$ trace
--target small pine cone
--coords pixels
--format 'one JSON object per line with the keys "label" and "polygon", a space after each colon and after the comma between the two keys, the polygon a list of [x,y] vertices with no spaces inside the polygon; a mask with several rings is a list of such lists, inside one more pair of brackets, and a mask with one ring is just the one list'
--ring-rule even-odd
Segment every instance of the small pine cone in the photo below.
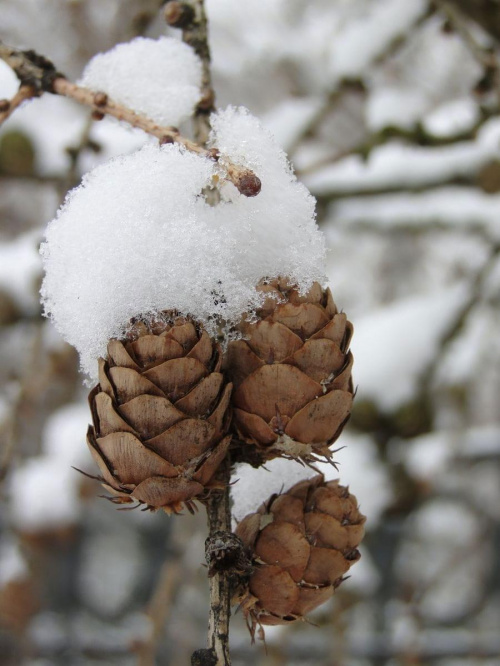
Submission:
{"label": "small pine cone", "polygon": [[232,385],[226,384],[221,373],[221,356],[219,348],[202,328],[188,318],[170,316],[166,312],[162,319],[153,322],[135,321],[132,329],[125,340],[111,339],[108,345],[108,360],[99,360],[99,383],[89,395],[94,426],[88,430],[88,445],[101,473],[100,479],[115,503],[142,503],[152,510],[162,508],[168,513],[178,512],[184,505],[192,512],[194,498],[202,498],[227,451],[231,437],[226,435],[230,421],[229,404]]}
{"label": "small pine cone", "polygon": [[[256,464],[280,456],[296,458],[309,462],[322,458],[331,459],[330,446],[339,436],[350,415],[353,397],[353,385],[351,375],[353,360],[349,347],[353,327],[344,314],[338,312],[329,289],[324,290],[316,282],[304,296],[281,279],[262,283],[256,289],[269,295],[261,309],[257,311],[258,321],[242,322],[239,328],[244,338],[229,343],[224,367],[234,386],[232,402],[234,409],[234,429],[242,445],[234,457]],[[259,455],[253,457],[245,443],[257,447]]]}
{"label": "small pine cone", "polygon": [[284,494],[274,495],[254,513],[247,516],[240,522],[235,531],[252,554],[254,570],[245,589],[237,596],[254,636],[256,626],[285,624],[300,619],[330,598],[342,582],[347,571],[361,557],[358,548],[363,536],[366,518],[359,512],[356,498],[337,481],[325,482],[323,475],[297,483]]}

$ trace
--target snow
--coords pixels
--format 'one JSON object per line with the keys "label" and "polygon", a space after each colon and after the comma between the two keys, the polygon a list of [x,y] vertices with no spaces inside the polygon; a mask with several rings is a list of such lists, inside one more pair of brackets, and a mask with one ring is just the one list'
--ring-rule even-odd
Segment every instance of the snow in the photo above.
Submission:
{"label": "snow", "polygon": [[385,0],[377,3],[367,11],[366,15],[348,25],[344,31],[337,35],[333,45],[331,56],[331,67],[334,73],[339,79],[358,76],[362,75],[368,66],[387,49],[387,45],[399,36],[407,31],[426,9],[426,3],[422,0],[407,0],[403,3],[398,0]]}
{"label": "snow", "polygon": [[28,573],[28,567],[18,545],[13,541],[9,540],[0,545],[0,590],[11,581],[25,578]]}
{"label": "snow", "polygon": [[106,53],[98,54],[91,59],[85,69],[79,84],[96,92],[101,91],[107,93],[112,100],[148,117],[162,125],[177,125],[189,116],[200,98],[201,74],[201,62],[189,45],[175,39],[163,37],[156,40],[148,38],[138,37],[130,42],[119,44]]}
{"label": "snow", "polygon": [[[356,496],[361,511],[367,518],[367,529],[373,529],[378,523],[383,512],[392,499],[388,474],[382,463],[378,460],[376,446],[369,436],[357,436],[344,432],[338,444],[343,447],[334,457],[339,467],[338,471],[330,464],[319,462],[316,466],[327,481],[339,479],[342,485],[349,486],[350,492]],[[233,502],[232,513],[235,520],[240,521],[248,514],[254,512],[273,494],[285,491],[301,480],[311,478],[316,475],[315,470],[296,462],[278,458],[257,469],[244,465],[237,466],[232,479],[239,479],[232,487],[231,494]]]}
{"label": "snow", "polygon": [[477,140],[436,148],[417,147],[395,142],[380,147],[372,151],[367,162],[357,156],[351,156],[336,164],[320,169],[304,178],[306,185],[317,194],[327,193],[332,190],[340,189],[344,192],[354,194],[361,188],[378,188],[402,186],[416,187],[445,182],[447,178],[450,179],[469,175],[488,162],[499,157],[500,122],[493,120],[486,123],[478,133]]}
{"label": "snow", "polygon": [[316,97],[303,97],[301,98],[293,98],[285,100],[276,106],[262,117],[263,124],[268,128],[275,138],[278,143],[286,150],[294,143],[296,136],[300,134],[309,124],[323,105],[323,99]]}
{"label": "snow", "polygon": [[464,301],[465,291],[462,285],[443,289],[431,295],[415,296],[393,303],[357,320],[352,349],[355,360],[355,381],[358,387],[358,399],[372,399],[384,410],[392,410],[410,400],[414,395],[420,375],[434,358],[437,352],[440,339]]}
{"label": "snow", "polygon": [[70,466],[83,467],[88,466],[88,457],[84,443],[85,432],[89,419],[87,405],[76,403],[65,406],[54,413],[48,421],[44,433],[42,455],[25,460],[20,466],[13,470],[10,480],[10,508],[13,522],[20,531],[34,532],[74,524],[79,518],[81,507],[79,496],[78,473]]}
{"label": "snow", "polygon": [[427,116],[424,121],[425,129],[430,133],[437,136],[451,136],[469,130],[479,119],[479,108],[477,103],[471,98],[462,98],[444,104],[440,106]]}
{"label": "snow", "polygon": [[13,70],[4,62],[0,60],[0,99],[8,99],[14,96],[19,87],[19,82]]}
{"label": "snow", "polygon": [[485,228],[494,237],[498,237],[498,212],[500,205],[500,196],[486,194],[474,188],[458,187],[443,187],[436,190],[417,194],[407,193],[358,198],[347,198],[336,203],[332,209],[338,223],[345,226],[354,222],[370,223],[374,229],[395,227],[399,224],[420,227],[440,224],[445,228]]}
{"label": "snow", "polygon": [[[58,215],[49,225],[41,250],[46,274],[41,292],[45,308],[64,338],[80,351],[83,371],[95,376],[97,358],[105,354],[108,338],[122,335],[131,318],[138,315],[174,309],[197,318],[212,331],[216,330],[215,316],[223,317],[229,324],[238,320],[256,301],[255,286],[261,278],[286,275],[305,289],[315,280],[324,281],[325,240],[315,224],[314,201],[304,186],[297,182],[283,153],[266,130],[245,110],[231,107],[213,117],[213,142],[222,153],[218,164],[173,145],[146,145],[139,151],[107,162],[85,176],[81,186],[70,192]],[[262,181],[262,192],[255,198],[246,198],[230,183],[221,184],[222,200],[216,207],[209,206],[200,194],[220,173],[228,159],[253,169]]]}
{"label": "snow", "polygon": [[41,274],[41,264],[38,249],[40,238],[39,232],[30,232],[19,236],[10,242],[0,244],[0,288],[10,294],[27,312],[32,313],[38,311],[38,304],[36,296],[36,288],[37,280]]}

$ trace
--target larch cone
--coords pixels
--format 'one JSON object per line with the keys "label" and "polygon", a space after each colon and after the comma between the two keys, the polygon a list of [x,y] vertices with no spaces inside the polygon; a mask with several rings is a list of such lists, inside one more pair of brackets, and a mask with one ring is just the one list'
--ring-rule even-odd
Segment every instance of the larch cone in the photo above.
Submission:
{"label": "larch cone", "polygon": [[256,320],[244,320],[238,328],[242,338],[229,343],[223,367],[235,387],[232,398],[234,439],[241,444],[235,450],[234,459],[250,462],[256,465],[278,456],[301,459],[307,463],[322,459],[331,460],[332,455],[331,446],[339,436],[350,415],[353,398],[353,384],[351,374],[353,359],[349,346],[353,329],[345,314],[338,312],[329,289],[324,289],[316,282],[305,295],[285,280],[262,281],[257,289],[268,296],[258,311]]}
{"label": "larch cone", "polygon": [[238,593],[234,601],[240,603],[253,636],[257,626],[286,624],[301,619],[318,606],[328,600],[343,581],[346,573],[360,557],[358,547],[363,536],[366,518],[359,511],[356,498],[337,481],[325,482],[322,474],[313,478],[299,482],[283,494],[274,495],[254,513],[247,516],[239,523],[235,531],[247,548],[254,565],[254,570],[245,586]]}
{"label": "larch cone", "polygon": [[221,369],[222,358],[219,347],[201,326],[190,318],[165,313],[153,321],[137,319],[124,340],[109,340],[107,359],[99,359],[99,383],[88,395],[94,424],[88,430],[88,445],[101,473],[100,479],[116,504],[139,503],[152,510],[162,508],[168,513],[176,513],[185,506],[192,512],[194,499],[203,499],[213,484],[213,476],[227,452],[231,438],[227,433],[230,420],[229,405],[232,385],[225,382]]}

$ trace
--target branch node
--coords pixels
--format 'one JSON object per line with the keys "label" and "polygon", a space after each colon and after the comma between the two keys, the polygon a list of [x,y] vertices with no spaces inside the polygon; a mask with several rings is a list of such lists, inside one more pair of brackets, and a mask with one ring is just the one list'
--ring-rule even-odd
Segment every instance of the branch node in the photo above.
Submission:
{"label": "branch node", "polygon": [[205,557],[209,568],[208,573],[209,579],[218,573],[223,574],[231,577],[248,575],[252,570],[251,563],[246,554],[244,545],[240,538],[232,532],[216,531],[207,538],[205,544]]}
{"label": "branch node", "polygon": [[94,96],[94,102],[97,107],[102,107],[107,105],[109,100],[108,101],[108,96],[106,93],[102,92],[96,92]]}
{"label": "branch node", "polygon": [[201,649],[197,650],[192,654],[191,659],[191,666],[217,666],[217,656],[215,651],[212,647],[208,649]]}
{"label": "branch node", "polygon": [[174,28],[179,28],[181,29],[186,28],[192,24],[195,18],[195,14],[192,6],[186,3],[172,0],[166,4],[164,11],[164,19],[168,25]]}

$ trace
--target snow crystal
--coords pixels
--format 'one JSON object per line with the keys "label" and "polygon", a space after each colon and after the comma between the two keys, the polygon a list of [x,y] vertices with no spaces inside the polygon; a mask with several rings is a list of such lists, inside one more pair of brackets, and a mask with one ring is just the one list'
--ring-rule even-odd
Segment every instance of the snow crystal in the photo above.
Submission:
{"label": "snow crystal", "polygon": [[94,56],[85,68],[80,84],[94,91],[102,91],[108,94],[114,101],[145,115],[163,125],[176,125],[189,116],[200,97],[201,73],[201,62],[191,47],[175,39],[163,37],[157,40],[148,38],[138,37],[130,42],[119,44],[109,51]]}
{"label": "snow crystal", "polygon": [[[158,146],[149,143],[133,154],[115,159],[98,167],[84,178],[81,186],[70,193],[54,221],[49,225],[42,251],[46,273],[42,293],[45,309],[64,338],[79,350],[84,370],[94,376],[96,368],[95,359],[105,354],[107,339],[122,335],[132,316],[163,310],[176,310],[197,317],[215,332],[214,317],[220,316],[231,324],[256,301],[255,286],[261,278],[286,275],[306,289],[315,279],[324,282],[325,240],[315,224],[313,199],[304,186],[297,182],[283,153],[260,123],[243,109],[230,108],[213,117],[213,142],[221,151],[220,165],[173,145]],[[222,186],[222,202],[214,207],[207,204],[201,193],[213,180],[228,159],[253,169],[262,181],[262,192],[255,198],[245,198],[230,182]]]}

